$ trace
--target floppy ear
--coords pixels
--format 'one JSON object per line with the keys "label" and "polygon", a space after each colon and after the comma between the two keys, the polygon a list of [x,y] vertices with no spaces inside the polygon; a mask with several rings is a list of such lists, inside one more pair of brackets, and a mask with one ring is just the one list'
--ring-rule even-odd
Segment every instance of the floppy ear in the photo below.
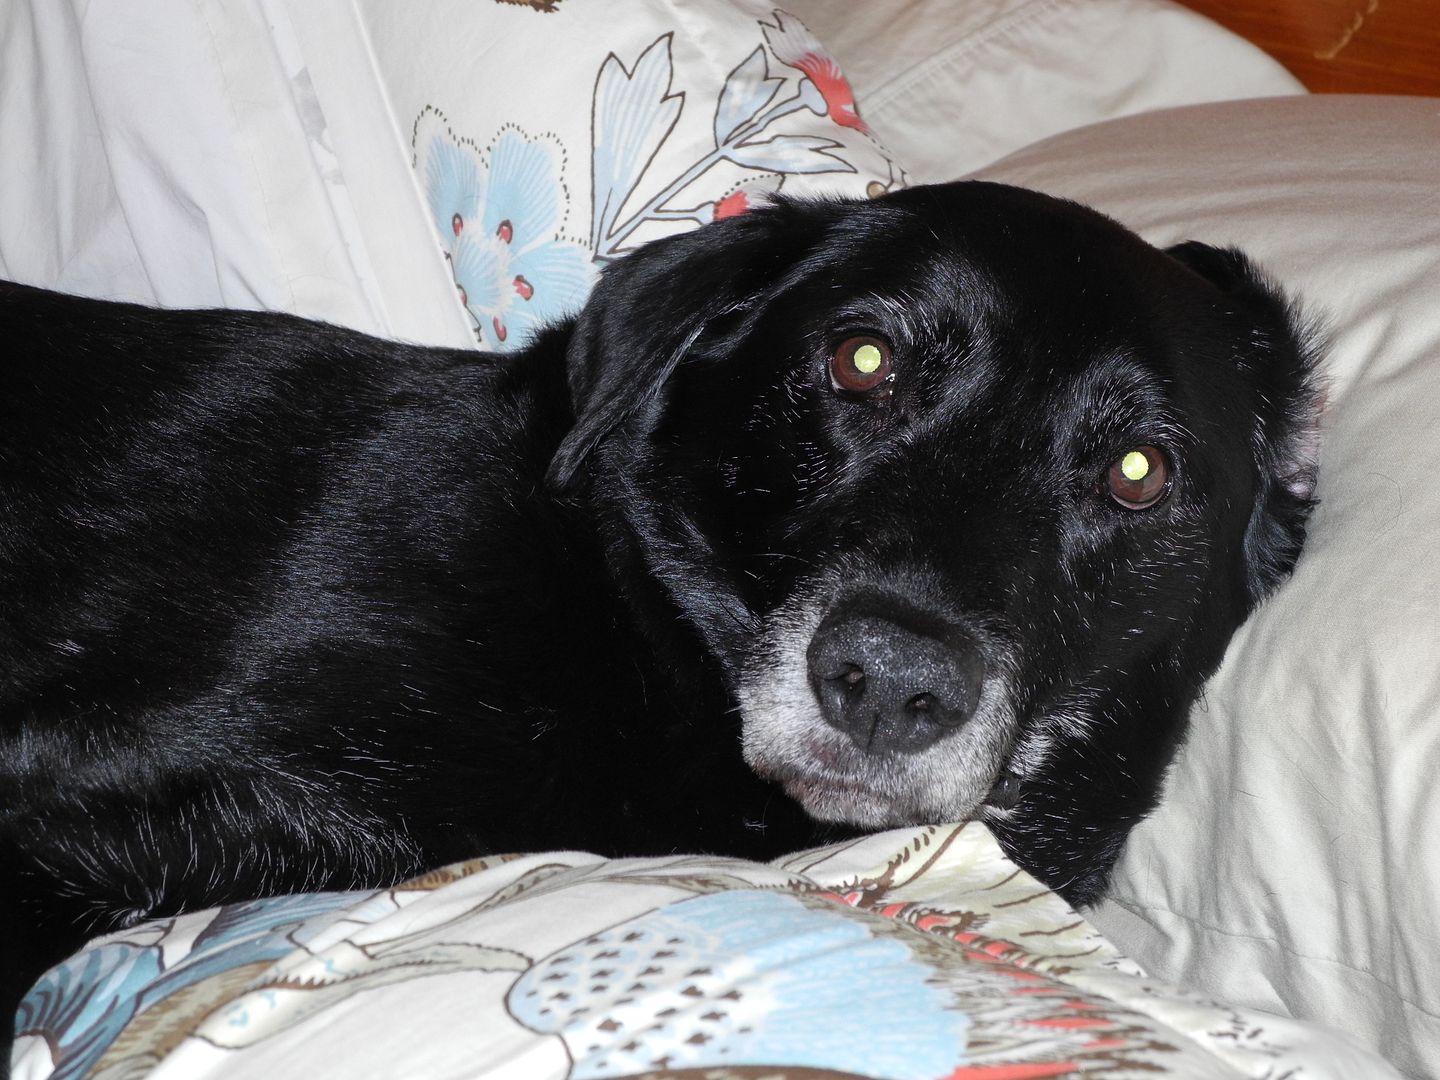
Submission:
{"label": "floppy ear", "polygon": [[710,325],[727,314],[743,310],[771,288],[802,257],[813,235],[818,206],[782,201],[680,235],[652,242],[608,266],[575,324],[567,354],[567,375],[575,421],[551,461],[546,479],[552,491],[572,488],[586,459],[603,437],[624,421],[655,408],[664,382]]}
{"label": "floppy ear", "polygon": [[1251,600],[1259,601],[1291,571],[1303,543],[1307,519],[1314,506],[1319,440],[1319,423],[1324,401],[1316,361],[1318,334],[1296,305],[1239,250],[1190,242],[1168,249],[1167,253],[1215,285],[1233,303],[1235,314],[1245,321],[1249,350],[1238,360],[1253,382],[1258,417],[1251,440],[1262,487],[1247,529],[1244,546]]}

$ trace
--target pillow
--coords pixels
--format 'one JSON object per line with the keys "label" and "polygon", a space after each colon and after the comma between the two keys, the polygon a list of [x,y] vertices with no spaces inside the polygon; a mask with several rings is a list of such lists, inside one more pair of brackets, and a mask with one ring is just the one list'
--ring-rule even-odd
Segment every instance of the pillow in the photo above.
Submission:
{"label": "pillow", "polygon": [[967,0],[888,0],[884,3],[841,4],[828,0],[787,0],[786,7],[805,21],[836,54],[864,106],[864,116],[917,182],[945,181],[1042,138],[1078,126],[1153,109],[1219,100],[1304,93],[1302,85],[1267,54],[1211,21],[1169,0]]}
{"label": "pillow", "polygon": [[1415,1076],[1440,1076],[1440,786],[1440,441],[1440,101],[1415,98],[1305,97],[1205,106],[1146,115],[1071,132],[1017,153],[977,175],[1090,202],[1162,245],[1190,238],[1243,247],[1299,298],[1325,330],[1328,382],[1317,513],[1296,573],[1240,630],[1199,706],[1159,811],[1134,831],[1108,899],[1092,913],[1098,927],[1155,975],[1249,1005],[1328,1022],[1356,1034]]}
{"label": "pillow", "polygon": [[569,1080],[863,1080],[1017,1080],[1083,1076],[1226,1080],[1399,1080],[1383,1061],[1331,1031],[1206,1000],[1143,976],[1061,900],[1007,860],[983,824],[902,829],[793,854],[768,864],[706,856],[611,859],[573,852],[491,856],[438,869],[391,888],[275,897],[145,922],[100,939],[43,977],[21,1007],[13,1075],[31,1080],[74,1078],[445,1077]]}
{"label": "pillow", "polygon": [[418,182],[477,340],[488,350],[511,349],[536,325],[580,307],[598,267],[651,239],[741,211],[764,192],[873,195],[900,183],[901,173],[856,110],[853,94],[832,57],[800,21],[764,0],[626,0],[601,5],[563,0],[499,5],[468,0],[433,0],[397,6],[384,0],[357,0],[381,80],[397,123],[410,143]]}
{"label": "pillow", "polygon": [[580,305],[599,265],[644,241],[740,210],[760,192],[873,195],[901,184],[906,175],[869,126],[873,108],[925,175],[949,176],[1058,129],[1148,107],[1254,94],[1299,92],[1299,84],[1263,53],[1205,19],[1157,0],[1003,0],[959,8],[932,0],[865,6],[801,0],[800,11],[846,44],[846,59],[867,72],[863,114],[832,53],[798,19],[767,0],[636,0],[598,5],[559,0],[477,5],[471,0],[431,0],[402,6],[378,0],[357,2],[397,125],[409,133],[418,177],[475,336],[487,349],[502,350],[522,341],[530,328]]}

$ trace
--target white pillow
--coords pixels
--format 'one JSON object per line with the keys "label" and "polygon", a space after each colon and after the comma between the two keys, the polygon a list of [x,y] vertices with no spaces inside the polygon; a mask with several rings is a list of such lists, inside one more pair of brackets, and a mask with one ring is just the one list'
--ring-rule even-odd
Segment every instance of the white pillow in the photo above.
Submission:
{"label": "white pillow", "polygon": [[1096,925],[1154,974],[1244,1004],[1324,1021],[1354,1033],[1416,1076],[1440,1075],[1440,745],[1440,100],[1314,96],[1196,107],[1097,125],[1023,150],[979,175],[1087,201],[1163,245],[1191,238],[1244,248],[1329,326],[1328,395],[1319,487],[1321,502],[1295,576],[1241,629],[1200,705],[1160,810],[1133,833],[1108,900],[1093,913]]}
{"label": "white pillow", "polygon": [[1303,86],[1267,54],[1217,24],[1169,0],[886,0],[882,3],[843,3],[838,0],[786,0],[786,4],[836,52],[876,133],[918,182],[945,181],[1059,131],[1147,110],[1230,99],[1303,93]]}

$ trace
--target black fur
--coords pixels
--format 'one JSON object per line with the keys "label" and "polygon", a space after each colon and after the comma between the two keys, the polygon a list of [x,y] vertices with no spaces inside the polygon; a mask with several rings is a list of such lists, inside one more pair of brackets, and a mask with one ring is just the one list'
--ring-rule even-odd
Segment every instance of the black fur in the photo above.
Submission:
{"label": "black fur", "polygon": [[[1242,619],[1294,564],[1312,499],[1314,406],[1310,361],[1286,302],[1236,253],[1193,244],[1162,254],[1091,210],[1014,188],[968,183],[900,192],[868,203],[783,203],[649,246],[609,268],[584,312],[507,357],[413,347],[275,314],[155,311],[3,286],[0,294],[0,778],[0,1008],[12,1010],[28,982],[91,935],[153,916],[290,890],[375,886],[479,852],[566,847],[616,854],[699,850],[765,858],[855,828],[980,814],[1020,863],[1079,904],[1096,899],[1131,826],[1153,807],[1190,705]],[[870,649],[869,689],[959,686],[957,711],[845,730],[818,706],[821,628],[831,649]],[[1104,492],[1108,466],[1135,445],[1161,446],[1173,469],[1169,494],[1150,510],[1123,509]],[[873,397],[836,391],[827,372],[837,341],[863,331],[893,343],[893,380]]]}

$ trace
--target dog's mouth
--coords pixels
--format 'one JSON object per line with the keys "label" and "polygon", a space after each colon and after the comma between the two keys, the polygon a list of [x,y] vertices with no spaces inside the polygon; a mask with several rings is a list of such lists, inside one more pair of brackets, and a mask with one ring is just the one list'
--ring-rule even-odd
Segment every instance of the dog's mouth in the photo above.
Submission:
{"label": "dog's mouth", "polygon": [[851,824],[869,828],[889,827],[921,823],[921,818],[913,809],[899,805],[894,797],[866,780],[843,774],[823,766],[808,769],[790,765],[773,766],[762,759],[752,762],[752,767],[761,777],[776,783],[812,817],[819,821]]}
{"label": "dog's mouth", "polygon": [[1024,783],[1021,777],[1008,767],[1002,767],[991,781],[985,795],[966,811],[957,804],[936,815],[934,809],[915,805],[910,799],[898,798],[884,789],[883,783],[847,774],[826,765],[832,755],[817,749],[812,768],[769,764],[763,759],[751,759],[752,769],[762,778],[775,783],[817,821],[858,826],[871,829],[935,823],[940,818],[958,820],[999,814],[1002,818],[1015,808],[1022,798]]}
{"label": "dog's mouth", "polygon": [[[976,730],[954,730],[949,736],[918,750],[879,747],[828,720],[811,687],[807,686],[779,708],[770,700],[771,710],[746,712],[744,758],[757,775],[776,784],[815,820],[874,829],[968,819],[976,815],[1002,775],[1004,725],[979,723]],[[761,703],[757,694],[750,702],[752,709]]]}

